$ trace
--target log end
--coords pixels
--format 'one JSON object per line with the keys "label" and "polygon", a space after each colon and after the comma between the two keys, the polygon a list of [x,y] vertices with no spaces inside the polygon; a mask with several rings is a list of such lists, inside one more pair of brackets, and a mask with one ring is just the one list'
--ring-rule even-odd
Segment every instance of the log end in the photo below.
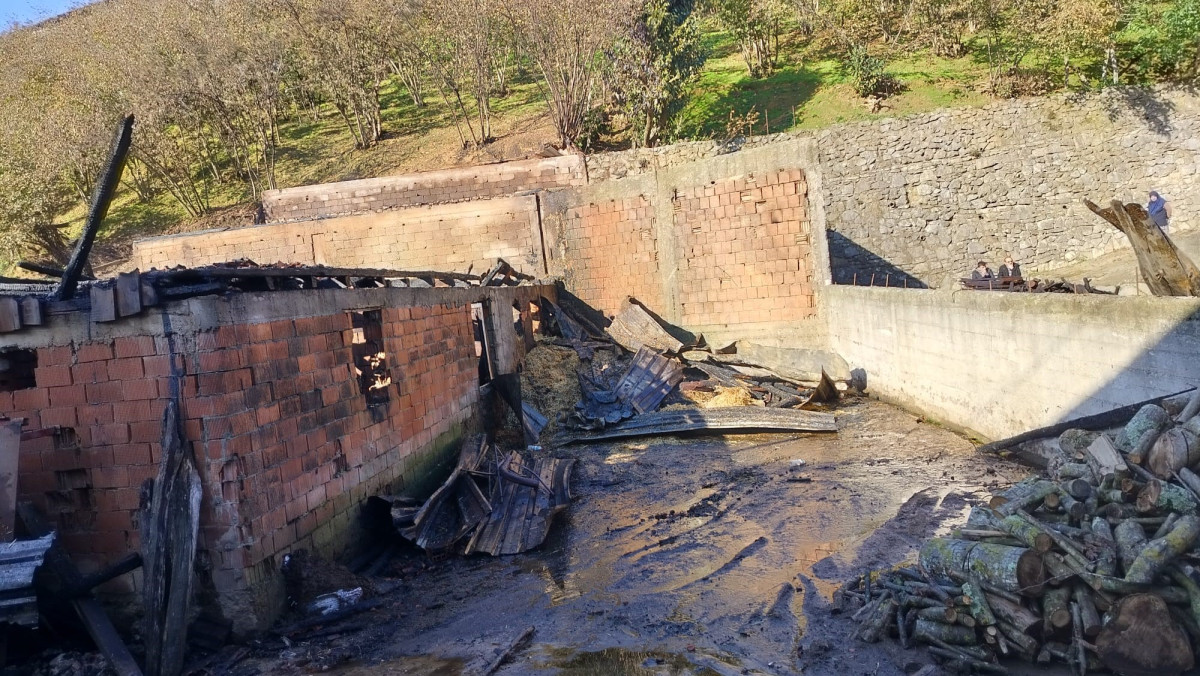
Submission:
{"label": "log end", "polygon": [[1113,611],[1113,620],[1101,630],[1096,640],[1097,652],[1104,664],[1116,672],[1130,676],[1144,676],[1177,674],[1194,668],[1194,656],[1187,636],[1171,617],[1166,604],[1160,597],[1150,594],[1134,594],[1118,600]]}
{"label": "log end", "polygon": [[1042,556],[1033,550],[1028,550],[1017,560],[1016,574],[1018,583],[1020,587],[1019,593],[1024,596],[1037,598],[1043,594],[1046,577],[1046,573]]}

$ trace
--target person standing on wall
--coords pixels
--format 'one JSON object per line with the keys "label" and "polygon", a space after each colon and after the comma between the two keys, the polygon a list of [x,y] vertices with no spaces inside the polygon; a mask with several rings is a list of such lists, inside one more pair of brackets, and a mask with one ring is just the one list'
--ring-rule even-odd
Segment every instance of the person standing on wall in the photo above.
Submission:
{"label": "person standing on wall", "polygon": [[1005,258],[1004,262],[999,269],[999,278],[1011,277],[1020,278],[1022,275],[1019,264],[1016,264],[1011,256]]}
{"label": "person standing on wall", "polygon": [[1150,218],[1159,228],[1165,236],[1169,234],[1169,222],[1172,215],[1172,211],[1170,203],[1159,195],[1158,191],[1150,191],[1147,208]]}

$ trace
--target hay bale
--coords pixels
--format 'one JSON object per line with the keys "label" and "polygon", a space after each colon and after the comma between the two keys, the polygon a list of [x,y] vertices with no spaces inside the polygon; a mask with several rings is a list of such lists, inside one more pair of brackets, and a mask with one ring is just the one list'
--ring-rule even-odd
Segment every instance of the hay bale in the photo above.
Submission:
{"label": "hay bale", "polygon": [[582,397],[577,376],[581,361],[574,350],[547,342],[540,342],[535,348],[527,353],[521,377],[522,399],[534,407],[550,421],[543,433],[543,439],[556,431],[559,413],[572,411]]}

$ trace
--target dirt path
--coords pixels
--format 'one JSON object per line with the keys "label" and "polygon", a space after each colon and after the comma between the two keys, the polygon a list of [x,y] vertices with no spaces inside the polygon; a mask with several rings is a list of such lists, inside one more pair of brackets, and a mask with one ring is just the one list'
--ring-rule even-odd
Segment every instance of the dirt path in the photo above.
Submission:
{"label": "dirt path", "polygon": [[891,565],[913,555],[921,540],[963,519],[969,502],[986,497],[986,486],[1019,480],[1022,468],[975,455],[970,444],[950,432],[918,422],[912,415],[880,403],[862,400],[842,406],[837,435],[752,435],[713,439],[668,439],[556,449],[581,459],[572,485],[576,500],[540,550],[508,558],[451,558],[434,564],[408,549],[383,574],[395,582],[381,606],[346,623],[361,629],[286,645],[277,638],[263,639],[236,673],[299,674],[331,669],[343,674],[476,673],[530,625],[536,634],[497,674],[787,674],[904,673],[905,663],[929,660],[922,650],[902,651],[892,643],[870,646],[847,639],[852,626],[828,608],[833,588],[866,569]]}

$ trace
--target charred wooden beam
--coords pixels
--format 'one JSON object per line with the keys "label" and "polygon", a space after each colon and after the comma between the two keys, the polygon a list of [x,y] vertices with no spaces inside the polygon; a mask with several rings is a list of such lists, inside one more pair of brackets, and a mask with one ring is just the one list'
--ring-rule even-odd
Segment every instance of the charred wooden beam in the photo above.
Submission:
{"label": "charred wooden beam", "polygon": [[132,140],[134,116],[129,114],[123,121],[117,134],[109,160],[96,186],[87,220],[74,252],[63,272],[61,280],[54,297],[59,300],[70,300],[75,294],[78,283],[87,265],[90,252],[101,225],[115,196],[127,159]]}

